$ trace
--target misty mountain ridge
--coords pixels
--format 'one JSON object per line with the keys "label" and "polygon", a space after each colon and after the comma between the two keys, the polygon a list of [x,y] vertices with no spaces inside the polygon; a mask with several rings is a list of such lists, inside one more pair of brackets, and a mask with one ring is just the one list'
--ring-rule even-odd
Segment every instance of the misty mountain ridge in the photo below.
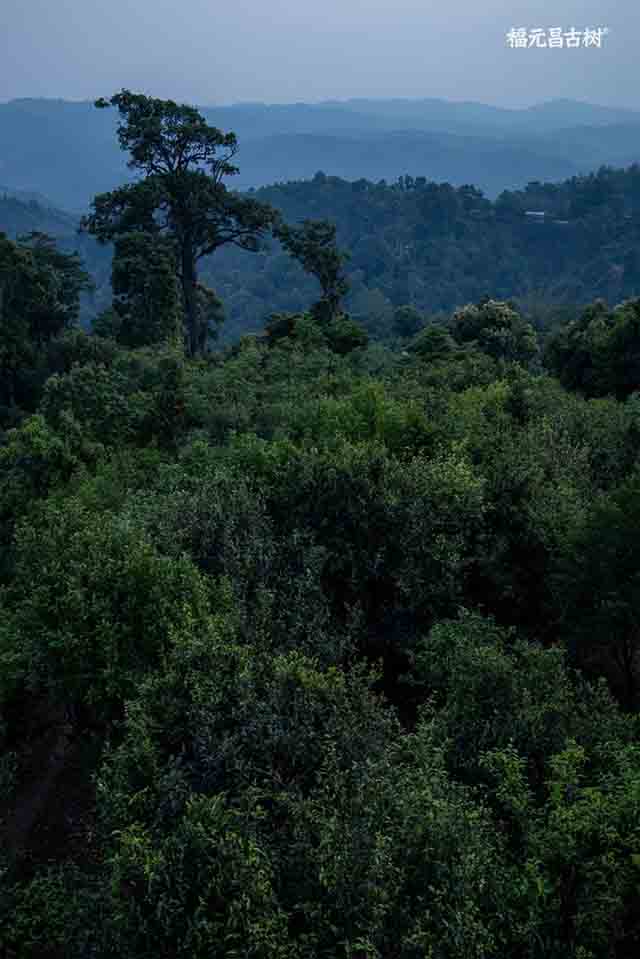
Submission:
{"label": "misty mountain ridge", "polygon": [[241,171],[233,184],[241,189],[307,178],[318,170],[348,180],[360,179],[393,181],[405,171],[436,181],[446,181],[458,186],[471,181],[493,198],[503,189],[515,189],[534,179],[564,179],[582,172],[580,166],[566,156],[555,154],[542,143],[530,144],[451,134],[414,131],[390,131],[381,136],[371,133],[349,136],[308,134],[280,135],[261,138],[258,150],[252,149],[255,141],[242,141],[237,159]]}
{"label": "misty mountain ridge", "polygon": [[[517,110],[476,103],[433,99],[399,100],[359,99],[308,104],[243,104],[202,108],[207,121],[238,136],[240,176],[232,183],[239,190],[313,176],[319,170],[348,179],[367,178],[393,180],[404,174],[448,181],[455,185],[473,182],[493,198],[500,189],[523,187],[530,179],[561,179],[607,164],[628,164],[640,159],[640,112],[560,99]],[[115,111],[96,110],[92,102],[28,98],[0,104],[0,180],[9,189],[42,194],[56,207],[83,213],[95,194],[111,189],[131,176],[124,157],[114,136],[117,119]]]}

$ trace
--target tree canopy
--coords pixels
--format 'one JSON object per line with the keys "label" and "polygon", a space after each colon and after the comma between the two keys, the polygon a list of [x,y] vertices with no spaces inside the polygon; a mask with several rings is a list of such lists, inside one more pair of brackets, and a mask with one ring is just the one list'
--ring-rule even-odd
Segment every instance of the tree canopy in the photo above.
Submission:
{"label": "tree canopy", "polygon": [[[123,114],[119,136],[141,178],[97,200],[88,226],[114,245],[112,307],[89,332],[75,322],[87,279],[77,258],[39,234],[15,243],[0,234],[0,950],[11,959],[219,959],[632,959],[640,948],[640,417],[638,300],[597,301],[546,328],[498,290],[433,316],[411,306],[413,279],[400,241],[388,273],[400,305],[359,291],[361,309],[348,312],[346,262],[334,225],[304,216],[288,226],[260,203],[225,190],[236,140],[209,127],[195,110],[123,92],[108,102]],[[224,304],[191,270],[186,302],[183,251],[192,266],[218,243],[252,247],[268,228],[276,235],[280,283],[293,260],[311,275],[298,307],[271,315],[265,330],[208,350]],[[412,195],[439,243],[455,235],[458,213],[484,212],[483,198],[470,186],[458,191],[404,178],[394,195]],[[609,205],[606,176],[578,183],[569,196]],[[362,258],[387,272],[386,249],[370,235]],[[355,185],[359,197],[373,191],[385,219],[388,188],[371,191],[365,181]],[[567,199],[533,183],[528,193],[557,205]],[[333,187],[323,174],[313,189]]]}
{"label": "tree canopy", "polygon": [[234,133],[224,133],[209,124],[195,108],[123,90],[110,98],[95,101],[98,108],[116,107],[119,113],[118,137],[121,147],[131,155],[127,164],[141,175],[139,180],[95,197],[92,213],[84,219],[84,226],[103,242],[137,232],[167,237],[174,249],[176,274],[181,284],[185,324],[185,338],[188,354],[201,354],[208,338],[201,330],[202,318],[198,303],[198,262],[226,244],[236,245],[246,250],[256,250],[260,238],[272,224],[274,215],[267,205],[229,190],[224,181],[238,171],[231,162],[238,149]]}

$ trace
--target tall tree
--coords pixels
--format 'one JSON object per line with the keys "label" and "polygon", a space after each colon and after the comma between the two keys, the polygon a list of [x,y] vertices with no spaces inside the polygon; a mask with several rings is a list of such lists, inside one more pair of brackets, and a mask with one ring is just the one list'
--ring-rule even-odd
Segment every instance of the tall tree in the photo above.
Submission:
{"label": "tall tree", "polygon": [[92,213],[82,221],[87,229],[105,243],[135,230],[167,236],[174,243],[176,273],[181,285],[185,316],[187,353],[195,355],[202,351],[206,338],[200,329],[203,315],[198,294],[198,262],[226,243],[256,251],[260,238],[274,221],[274,211],[266,205],[227,189],[224,180],[239,171],[231,162],[237,151],[236,134],[222,132],[209,124],[198,110],[190,106],[133,93],[125,89],[110,98],[95,101],[98,108],[117,107],[120,117],[117,133],[121,148],[130,153],[129,167],[141,174],[140,179],[94,198]]}

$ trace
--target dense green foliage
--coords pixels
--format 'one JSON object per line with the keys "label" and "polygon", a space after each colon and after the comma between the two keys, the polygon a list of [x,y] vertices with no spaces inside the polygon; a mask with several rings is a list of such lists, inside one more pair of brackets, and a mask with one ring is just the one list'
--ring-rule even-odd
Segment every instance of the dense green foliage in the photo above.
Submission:
{"label": "dense green foliage", "polygon": [[14,409],[22,407],[30,409],[47,374],[47,356],[51,341],[75,322],[79,312],[80,294],[88,285],[88,277],[82,269],[79,258],[58,250],[51,239],[41,233],[33,233],[17,245],[0,232],[0,430],[11,419]]}
{"label": "dense green foliage", "polygon": [[614,309],[609,309],[604,301],[598,301],[583,311],[580,316],[557,331],[548,341],[546,360],[548,366],[568,388],[578,390],[591,397],[614,394],[620,399],[625,399],[638,390],[640,383],[640,321],[639,300],[623,302]]}
{"label": "dense green foliage", "polygon": [[151,230],[123,231],[114,264],[114,308],[92,335],[74,326],[84,277],[77,260],[40,236],[20,245],[0,236],[0,346],[3,366],[0,449],[0,951],[14,959],[155,959],[159,956],[234,959],[632,959],[640,946],[640,394],[634,384],[640,302],[631,298],[612,310],[598,302],[554,332],[541,351],[538,334],[513,301],[481,297],[426,328],[406,305],[393,315],[396,343],[372,342],[343,307],[345,261],[331,227],[309,219],[301,228],[279,227],[284,246],[320,283],[320,299],[272,317],[263,336],[245,336],[235,346],[196,357],[179,332],[180,305],[171,245]]}
{"label": "dense green foliage", "polygon": [[[513,299],[536,325],[549,326],[564,309],[602,297],[613,303],[640,295],[640,167],[635,165],[625,170],[602,168],[598,172],[557,183],[532,182],[523,190],[502,192],[493,202],[474,186],[453,187],[450,182],[438,184],[423,177],[403,176],[395,183],[358,180],[351,182],[319,173],[312,180],[286,183],[258,190],[254,197],[275,207],[292,224],[310,217],[325,218],[336,224],[338,245],[351,255],[345,273],[351,289],[345,306],[378,339],[390,339],[394,330],[394,309],[410,305],[426,318],[486,297]],[[222,251],[213,271],[216,289],[227,306],[228,336],[261,329],[267,312],[299,311],[308,301],[313,287],[300,269],[275,245],[252,258],[235,251]],[[531,212],[545,212],[545,218],[527,216]]]}
{"label": "dense green foliage", "polygon": [[[526,190],[503,192],[493,203],[475,187],[435,183],[423,177],[401,177],[397,183],[343,180],[318,173],[313,180],[283,184],[257,191],[252,198],[279,211],[281,218],[299,229],[305,219],[328,220],[335,226],[337,247],[349,255],[342,272],[349,289],[343,305],[376,339],[385,340],[413,335],[432,317],[490,296],[514,300],[531,323],[544,329],[561,320],[575,317],[575,305],[585,305],[600,297],[614,304],[640,295],[639,223],[640,199],[640,168],[636,165],[624,170],[605,169],[560,183],[530,183]],[[317,279],[296,257],[290,257],[277,240],[264,239],[257,254],[221,246],[214,257],[204,256],[200,261],[201,281],[216,291],[225,306],[225,323],[221,331],[224,342],[237,341],[241,335],[261,330],[270,314],[299,312],[318,299]],[[79,250],[97,288],[93,301],[83,303],[84,324],[110,304],[109,271],[110,247],[100,248],[89,235],[75,237],[65,216],[11,198],[0,200],[0,227],[10,235],[36,228],[58,237],[67,251]],[[412,319],[396,319],[397,311],[411,307]],[[526,216],[529,211],[547,212],[544,218]]]}

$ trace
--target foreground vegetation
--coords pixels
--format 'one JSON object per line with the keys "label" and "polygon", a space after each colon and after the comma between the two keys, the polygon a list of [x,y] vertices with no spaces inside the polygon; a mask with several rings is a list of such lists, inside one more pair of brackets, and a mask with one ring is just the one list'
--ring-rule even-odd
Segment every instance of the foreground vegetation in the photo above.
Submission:
{"label": "foreground vegetation", "polygon": [[593,305],[543,342],[511,303],[486,299],[402,340],[396,350],[374,343],[341,310],[343,262],[326,228],[291,229],[279,223],[282,239],[313,275],[322,274],[321,297],[306,313],[275,316],[264,333],[219,353],[194,352],[184,305],[170,293],[170,249],[147,235],[119,263],[151,262],[158,284],[143,287],[133,268],[109,316],[92,336],[74,328],[84,276],[77,262],[38,237],[19,245],[1,238],[0,624],[1,791],[0,939],[5,955],[24,957],[352,957],[356,959],[528,959],[633,957],[640,941],[640,759],[638,734],[640,619],[640,502],[639,301]]}

